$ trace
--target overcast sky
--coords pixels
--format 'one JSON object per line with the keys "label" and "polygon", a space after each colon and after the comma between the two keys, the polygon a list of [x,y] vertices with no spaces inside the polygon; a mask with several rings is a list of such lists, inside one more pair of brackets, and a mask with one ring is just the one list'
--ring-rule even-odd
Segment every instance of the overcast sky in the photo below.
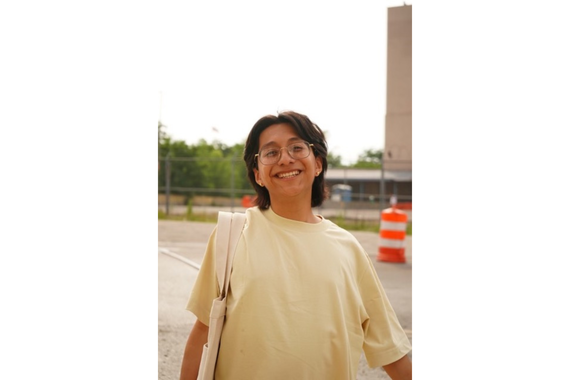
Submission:
{"label": "overcast sky", "polygon": [[215,2],[192,3],[182,8],[162,10],[169,17],[159,21],[161,38],[159,55],[162,69],[157,103],[162,123],[167,126],[166,132],[174,139],[192,144],[201,139],[211,142],[216,139],[230,145],[244,141],[251,127],[262,116],[290,109],[305,114],[326,132],[330,151],[342,156],[344,163],[353,163],[365,149],[380,149],[384,147],[387,11],[389,6],[402,6],[404,2],[367,0],[352,3],[314,2],[251,2],[228,3],[222,8]]}

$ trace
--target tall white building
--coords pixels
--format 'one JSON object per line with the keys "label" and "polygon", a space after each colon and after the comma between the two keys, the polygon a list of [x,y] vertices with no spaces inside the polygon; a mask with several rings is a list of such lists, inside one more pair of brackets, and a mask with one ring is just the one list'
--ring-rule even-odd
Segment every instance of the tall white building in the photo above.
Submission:
{"label": "tall white building", "polygon": [[384,168],[391,171],[403,171],[410,172],[410,179],[412,168],[412,6],[388,7],[387,46],[387,89],[386,100],[385,133]]}

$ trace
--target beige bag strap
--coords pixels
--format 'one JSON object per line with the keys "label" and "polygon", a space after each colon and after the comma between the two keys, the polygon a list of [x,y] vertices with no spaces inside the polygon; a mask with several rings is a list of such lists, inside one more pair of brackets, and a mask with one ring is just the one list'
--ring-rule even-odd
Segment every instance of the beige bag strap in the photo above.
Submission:
{"label": "beige bag strap", "polygon": [[216,236],[216,271],[220,292],[223,297],[227,295],[229,284],[229,279],[233,263],[234,256],[241,233],[245,224],[246,218],[244,213],[237,213],[220,211],[218,214],[218,222]]}

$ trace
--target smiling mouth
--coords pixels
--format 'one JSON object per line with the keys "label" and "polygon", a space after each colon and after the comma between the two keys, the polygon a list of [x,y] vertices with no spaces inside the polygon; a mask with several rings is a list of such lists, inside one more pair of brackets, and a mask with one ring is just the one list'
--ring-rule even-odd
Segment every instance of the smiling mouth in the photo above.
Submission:
{"label": "smiling mouth", "polygon": [[281,173],[277,174],[277,177],[280,178],[284,179],[287,178],[291,178],[296,176],[300,174],[300,171],[296,170],[296,171],[287,172],[285,173]]}

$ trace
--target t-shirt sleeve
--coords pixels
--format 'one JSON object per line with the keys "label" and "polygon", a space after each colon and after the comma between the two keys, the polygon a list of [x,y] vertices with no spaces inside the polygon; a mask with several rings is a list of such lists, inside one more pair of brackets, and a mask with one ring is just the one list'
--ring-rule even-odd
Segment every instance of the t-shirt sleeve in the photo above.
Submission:
{"label": "t-shirt sleeve", "polygon": [[363,351],[364,351],[368,364],[371,368],[383,366],[394,362],[406,355],[411,349],[411,345],[404,331],[399,322],[382,286],[375,269],[368,255],[366,254],[366,264],[359,278],[359,286],[362,297],[368,318],[363,322],[364,338]]}
{"label": "t-shirt sleeve", "polygon": [[215,246],[217,226],[210,236],[202,263],[195,283],[192,289],[186,309],[195,314],[198,320],[206,325],[209,325],[210,312],[213,300],[219,296],[220,292],[216,272]]}

